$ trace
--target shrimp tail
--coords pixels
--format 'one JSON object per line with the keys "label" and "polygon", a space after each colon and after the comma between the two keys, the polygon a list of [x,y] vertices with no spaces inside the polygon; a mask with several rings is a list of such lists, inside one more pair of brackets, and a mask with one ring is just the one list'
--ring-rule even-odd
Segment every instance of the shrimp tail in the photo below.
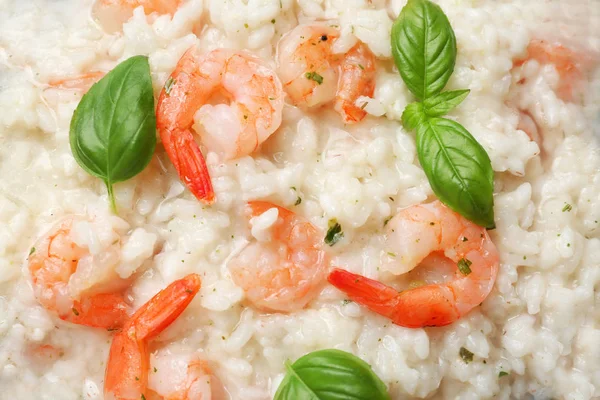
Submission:
{"label": "shrimp tail", "polygon": [[147,347],[147,342],[142,340],[136,340],[135,334],[135,330],[131,329],[119,332],[113,337],[106,369],[104,386],[105,398],[119,400],[137,400],[141,399],[146,390],[148,377],[149,361],[149,353]]}
{"label": "shrimp tail", "polygon": [[103,329],[113,330],[122,328],[128,317],[127,312],[127,305],[122,295],[115,293],[102,293],[85,299],[80,302],[75,302],[73,306],[72,311],[66,319],[73,323],[92,327],[105,328]]}
{"label": "shrimp tail", "polygon": [[172,283],[153,297],[136,312],[126,324],[123,330],[115,335],[111,346],[105,374],[105,398],[123,400],[137,400],[145,398],[147,392],[149,359],[148,342],[171,324],[186,308],[200,289],[201,283],[200,277],[196,274],[191,274]]}
{"label": "shrimp tail", "polygon": [[334,269],[327,278],[331,284],[348,295],[351,299],[378,314],[391,319],[395,324],[406,327],[414,328],[430,326],[443,326],[453,323],[461,316],[455,306],[455,297],[451,288],[445,285],[427,285],[404,292],[400,292],[380,282],[340,269]]}
{"label": "shrimp tail", "polygon": [[207,166],[203,155],[198,145],[194,140],[192,132],[186,129],[174,132],[165,129],[161,131],[161,140],[181,179],[197,199],[207,204],[214,203],[215,196]]}
{"label": "shrimp tail", "polygon": [[196,274],[191,274],[181,279],[174,282],[156,295],[145,304],[132,316],[135,326],[136,336],[138,340],[150,340],[169,326],[185,309],[193,299],[198,292],[201,286],[201,282],[200,277]]}
{"label": "shrimp tail", "polygon": [[328,281],[334,286],[345,293],[354,301],[381,315],[392,318],[394,311],[394,306],[399,295],[398,291],[382,283],[342,269],[335,268],[328,276]]}

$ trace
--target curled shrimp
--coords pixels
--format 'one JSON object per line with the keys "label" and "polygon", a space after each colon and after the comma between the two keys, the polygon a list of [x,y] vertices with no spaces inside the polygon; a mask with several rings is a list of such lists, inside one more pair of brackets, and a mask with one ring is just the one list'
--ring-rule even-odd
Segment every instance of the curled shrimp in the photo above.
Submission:
{"label": "curled shrimp", "polygon": [[221,382],[211,369],[207,362],[200,358],[198,354],[191,354],[187,352],[180,354],[159,350],[158,355],[153,354],[151,360],[151,370],[148,387],[165,400],[221,400],[227,398],[226,392]]}
{"label": "curled shrimp", "polygon": [[244,290],[249,301],[261,309],[288,312],[303,308],[316,296],[324,284],[329,260],[322,248],[322,237],[312,224],[291,211],[267,202],[254,201],[248,203],[246,212],[249,218],[261,216],[274,221],[269,228],[271,236],[269,240],[252,243],[230,261],[230,269],[234,283]]}
{"label": "curled shrimp", "polygon": [[97,254],[92,255],[88,250],[77,245],[71,235],[72,227],[77,220],[73,217],[63,220],[37,242],[31,250],[28,265],[36,298],[46,309],[57,314],[62,319],[76,324],[109,329],[116,329],[122,326],[127,317],[127,307],[122,292],[129,282],[120,278],[114,270],[118,257],[119,239],[110,247]]}
{"label": "curled shrimp", "polygon": [[[486,230],[465,219],[437,201],[433,203],[413,206],[403,210],[387,224],[387,246],[392,247],[394,252],[388,251],[392,259],[384,267],[396,275],[410,271],[428,257],[429,264],[419,277],[425,284],[400,292],[380,282],[340,269],[333,270],[328,278],[329,282],[348,295],[351,299],[375,312],[392,320],[395,324],[408,327],[443,326],[454,322],[480,304],[489,294],[495,282],[499,263],[499,255]],[[444,252],[442,259],[432,259],[436,252]],[[427,280],[437,282],[427,284]]]}
{"label": "curled shrimp", "polygon": [[557,89],[557,93],[560,98],[565,101],[572,101],[576,93],[582,86],[584,72],[590,65],[591,58],[562,45],[557,43],[551,43],[544,40],[534,39],[529,44],[527,48],[527,56],[523,59],[516,60],[514,66],[520,66],[530,60],[535,60],[541,64],[550,64],[554,65],[559,75],[560,82]]}
{"label": "curled shrimp", "polygon": [[[186,308],[200,289],[201,283],[200,277],[196,274],[191,274],[172,283],[153,297],[136,312],[125,324],[122,330],[113,337],[105,373],[105,380],[104,395],[107,400],[139,400],[149,397],[148,380],[150,353],[148,347],[150,341],[170,325]],[[190,378],[189,382],[190,386],[185,385],[180,392],[181,397],[166,397],[170,399],[186,400],[204,398],[191,396],[189,391],[201,388],[195,383],[196,379]],[[195,377],[203,371],[192,369]]]}
{"label": "curled shrimp", "polygon": [[157,13],[158,14],[169,14],[173,15],[179,7],[181,0],[96,0],[91,11],[93,16],[107,32],[112,33],[121,29],[122,25],[132,17],[134,9],[140,6],[144,7],[145,14]]}
{"label": "curled shrimp", "polygon": [[202,142],[209,150],[220,154],[223,159],[230,159],[250,154],[280,126],[282,118],[283,94],[281,83],[275,73],[261,60],[245,52],[235,52],[223,49],[218,49],[202,56],[194,46],[183,55],[161,92],[157,108],[157,126],[164,146],[181,179],[198,199],[207,203],[214,202],[214,193],[204,158],[194,138],[192,130],[194,115],[200,126],[198,133]]}
{"label": "curled shrimp", "polygon": [[284,83],[285,90],[295,104],[304,107],[311,107],[326,104],[335,100],[335,109],[342,117],[345,123],[355,123],[360,121],[367,115],[362,106],[355,103],[360,96],[373,97],[375,85],[375,56],[364,43],[359,41],[348,51],[344,54],[334,54],[333,45],[340,35],[338,30],[326,25],[316,25],[300,25],[282,37],[278,45],[277,55],[278,61],[278,72]]}

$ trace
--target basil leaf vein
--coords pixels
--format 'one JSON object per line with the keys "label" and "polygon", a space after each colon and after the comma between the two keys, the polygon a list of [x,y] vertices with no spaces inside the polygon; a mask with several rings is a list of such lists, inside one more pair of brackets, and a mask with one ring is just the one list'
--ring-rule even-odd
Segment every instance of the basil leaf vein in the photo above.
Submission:
{"label": "basil leaf vein", "polygon": [[467,130],[455,121],[437,117],[427,119],[417,128],[417,147],[418,157],[433,190],[437,197],[450,208],[479,225],[490,229],[495,228],[493,206],[493,172],[490,160],[485,150]]}
{"label": "basil leaf vein", "polygon": [[424,100],[440,92],[445,86],[454,70],[457,51],[454,32],[446,16],[440,7],[427,0],[409,0],[394,23],[392,29],[392,53],[402,78],[409,89],[418,100]]}
{"label": "basil leaf vein", "polygon": [[349,353],[333,349],[312,352],[302,357],[292,364],[285,364],[288,372],[279,387],[273,400],[337,400],[341,399],[350,400],[389,400],[390,398],[385,385],[366,362]]}
{"label": "basil leaf vein", "polygon": [[122,62],[93,86],[82,98],[74,113],[70,127],[70,144],[73,155],[78,164],[88,173],[103,180],[107,187],[112,209],[116,212],[113,188],[113,184],[132,178],[143,170],[148,164],[153,156],[156,144],[156,120],[154,110],[154,98],[148,58],[144,56],[134,56]]}

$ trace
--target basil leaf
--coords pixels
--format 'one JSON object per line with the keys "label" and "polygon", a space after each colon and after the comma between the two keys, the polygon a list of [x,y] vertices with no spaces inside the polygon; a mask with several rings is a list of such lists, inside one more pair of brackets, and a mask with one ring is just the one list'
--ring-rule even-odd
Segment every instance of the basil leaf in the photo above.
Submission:
{"label": "basil leaf", "polygon": [[154,110],[154,98],[148,58],[144,56],[134,56],[122,62],[93,86],[83,97],[73,115],[70,127],[70,144],[73,155],[80,166],[88,173],[103,180],[107,187],[112,209],[116,212],[116,208],[112,185],[129,179],[141,172],[150,162],[156,146],[156,122]]}
{"label": "basil leaf", "polygon": [[446,91],[424,100],[423,102],[424,112],[430,117],[440,117],[445,115],[462,102],[466,98],[470,91],[468,88],[463,90]]}
{"label": "basil leaf", "polygon": [[454,121],[442,118],[433,118],[425,120],[417,129],[417,149],[419,160],[434,192],[439,199],[450,208],[479,225],[491,229],[495,227],[493,208],[493,172],[490,160],[485,150],[466,129]]}
{"label": "basil leaf", "polygon": [[393,56],[402,78],[410,91],[420,100],[424,100],[440,92],[446,84],[454,70],[457,50],[454,32],[446,16],[440,7],[428,0],[409,0],[394,23],[392,28],[391,39]]}
{"label": "basil leaf", "polygon": [[401,117],[402,123],[405,128],[409,130],[414,130],[423,122],[426,117],[425,111],[422,103],[418,102],[414,102],[406,106],[405,110],[403,112]]}
{"label": "basil leaf", "polygon": [[286,367],[288,372],[279,387],[273,399],[275,400],[389,400],[390,398],[385,385],[366,362],[351,354],[343,351],[331,349],[312,352],[302,357],[292,364],[287,363]]}

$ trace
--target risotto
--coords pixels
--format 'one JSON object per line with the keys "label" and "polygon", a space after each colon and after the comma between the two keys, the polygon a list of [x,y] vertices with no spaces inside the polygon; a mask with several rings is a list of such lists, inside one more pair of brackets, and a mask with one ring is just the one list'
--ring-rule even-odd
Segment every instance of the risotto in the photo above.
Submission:
{"label": "risotto", "polygon": [[241,0],[0,0],[0,399],[39,400],[184,399],[599,399],[600,393],[600,12],[595,0]]}

